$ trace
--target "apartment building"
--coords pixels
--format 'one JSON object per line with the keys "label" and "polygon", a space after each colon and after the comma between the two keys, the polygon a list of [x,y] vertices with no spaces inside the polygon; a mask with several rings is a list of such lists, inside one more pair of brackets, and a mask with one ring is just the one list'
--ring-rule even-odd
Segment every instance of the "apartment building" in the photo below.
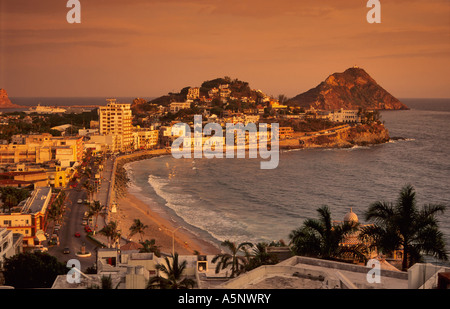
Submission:
{"label": "apartment building", "polygon": [[134,140],[133,145],[134,145],[134,149],[150,149],[157,146],[158,145],[159,135],[159,130],[151,130],[149,129],[136,127],[133,131],[133,138]]}
{"label": "apartment building", "polygon": [[131,104],[127,103],[116,103],[116,99],[108,99],[108,104],[99,108],[98,110],[99,114],[99,131],[101,135],[113,135],[113,148],[117,151],[125,151],[130,148],[133,142],[132,129],[132,117]]}
{"label": "apartment building", "polygon": [[19,233],[23,235],[23,247],[33,247],[46,239],[44,232],[46,228],[46,212],[51,200],[52,190],[50,187],[42,187],[34,190],[29,198],[21,205],[13,208],[8,212],[0,212],[0,228],[5,228],[15,233]]}
{"label": "apartment building", "polygon": [[60,162],[61,166],[67,167],[72,165],[82,159],[84,145],[82,137],[53,137],[51,134],[46,133],[42,134],[14,135],[10,144],[0,145],[0,165],[4,165],[26,163],[43,163],[54,160]]}
{"label": "apartment building", "polygon": [[176,113],[181,110],[184,109],[189,109],[191,105],[191,102],[189,101],[185,101],[187,102],[174,102],[170,103],[170,112],[172,113]]}
{"label": "apartment building", "polygon": [[23,236],[20,234],[16,234],[9,230],[5,228],[0,228],[0,270],[2,269],[5,258],[9,258],[17,254],[22,252],[22,244]]}

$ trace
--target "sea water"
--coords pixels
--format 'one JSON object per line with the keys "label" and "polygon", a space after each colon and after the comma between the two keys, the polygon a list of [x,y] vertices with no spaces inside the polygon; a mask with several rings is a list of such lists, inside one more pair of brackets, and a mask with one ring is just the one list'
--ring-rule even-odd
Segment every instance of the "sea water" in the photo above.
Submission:
{"label": "sea water", "polygon": [[440,227],[445,236],[446,246],[450,250],[450,99],[402,99],[412,110],[382,112],[382,118],[393,139],[388,143],[372,146],[343,149],[309,149],[281,151],[279,166],[273,170],[260,170],[259,159],[176,159],[169,155],[132,163],[126,165],[131,180],[130,191],[157,211],[165,214],[176,223],[215,243],[225,240],[240,242],[248,241],[253,242],[280,240],[289,241],[289,233],[298,227],[308,218],[317,218],[316,209],[324,205],[330,206],[333,220],[341,220],[352,209],[359,217],[360,222],[364,223],[364,213],[372,202],[379,201],[395,202],[403,185],[410,184],[415,188],[418,206],[430,203],[443,204],[449,207],[443,215],[439,215]]}

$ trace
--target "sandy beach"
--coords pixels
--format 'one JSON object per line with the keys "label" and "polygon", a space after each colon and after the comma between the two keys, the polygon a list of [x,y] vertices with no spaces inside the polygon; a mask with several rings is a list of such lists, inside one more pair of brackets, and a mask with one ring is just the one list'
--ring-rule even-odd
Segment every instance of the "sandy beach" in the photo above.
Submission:
{"label": "sandy beach", "polygon": [[[118,212],[112,215],[112,220],[117,220],[123,236],[129,239],[129,229],[132,224],[134,219],[139,219],[144,224],[148,226],[145,230],[145,234],[143,235],[143,239],[155,239],[156,245],[160,247],[161,252],[171,254],[173,241],[172,232],[178,227],[174,223],[155,212],[151,211],[150,207],[142,201],[133,195],[128,191],[125,197],[118,200]],[[212,244],[199,238],[185,229],[181,228],[174,233],[174,249],[177,254],[192,254],[196,251],[202,254],[215,254],[220,253],[220,249]],[[137,234],[130,237],[133,242],[141,242],[141,236]]]}

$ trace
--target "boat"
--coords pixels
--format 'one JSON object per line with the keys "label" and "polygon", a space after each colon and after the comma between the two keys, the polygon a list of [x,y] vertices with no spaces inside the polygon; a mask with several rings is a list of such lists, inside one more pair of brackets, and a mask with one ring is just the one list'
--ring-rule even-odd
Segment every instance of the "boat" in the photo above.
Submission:
{"label": "boat", "polygon": [[28,114],[32,113],[45,114],[62,113],[66,112],[66,109],[58,107],[42,106],[39,103],[36,107],[32,107],[27,111],[24,112]]}

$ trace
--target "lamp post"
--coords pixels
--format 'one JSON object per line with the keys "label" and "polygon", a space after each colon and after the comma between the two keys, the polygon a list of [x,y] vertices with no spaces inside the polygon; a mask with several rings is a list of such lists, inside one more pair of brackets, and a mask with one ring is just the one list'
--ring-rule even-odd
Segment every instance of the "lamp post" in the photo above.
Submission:
{"label": "lamp post", "polygon": [[[166,230],[172,233],[172,256],[174,256],[174,238],[175,232],[179,229],[183,227],[181,226],[180,226],[174,230],[173,231],[166,228],[163,228]],[[161,228],[158,229],[161,230]]]}

